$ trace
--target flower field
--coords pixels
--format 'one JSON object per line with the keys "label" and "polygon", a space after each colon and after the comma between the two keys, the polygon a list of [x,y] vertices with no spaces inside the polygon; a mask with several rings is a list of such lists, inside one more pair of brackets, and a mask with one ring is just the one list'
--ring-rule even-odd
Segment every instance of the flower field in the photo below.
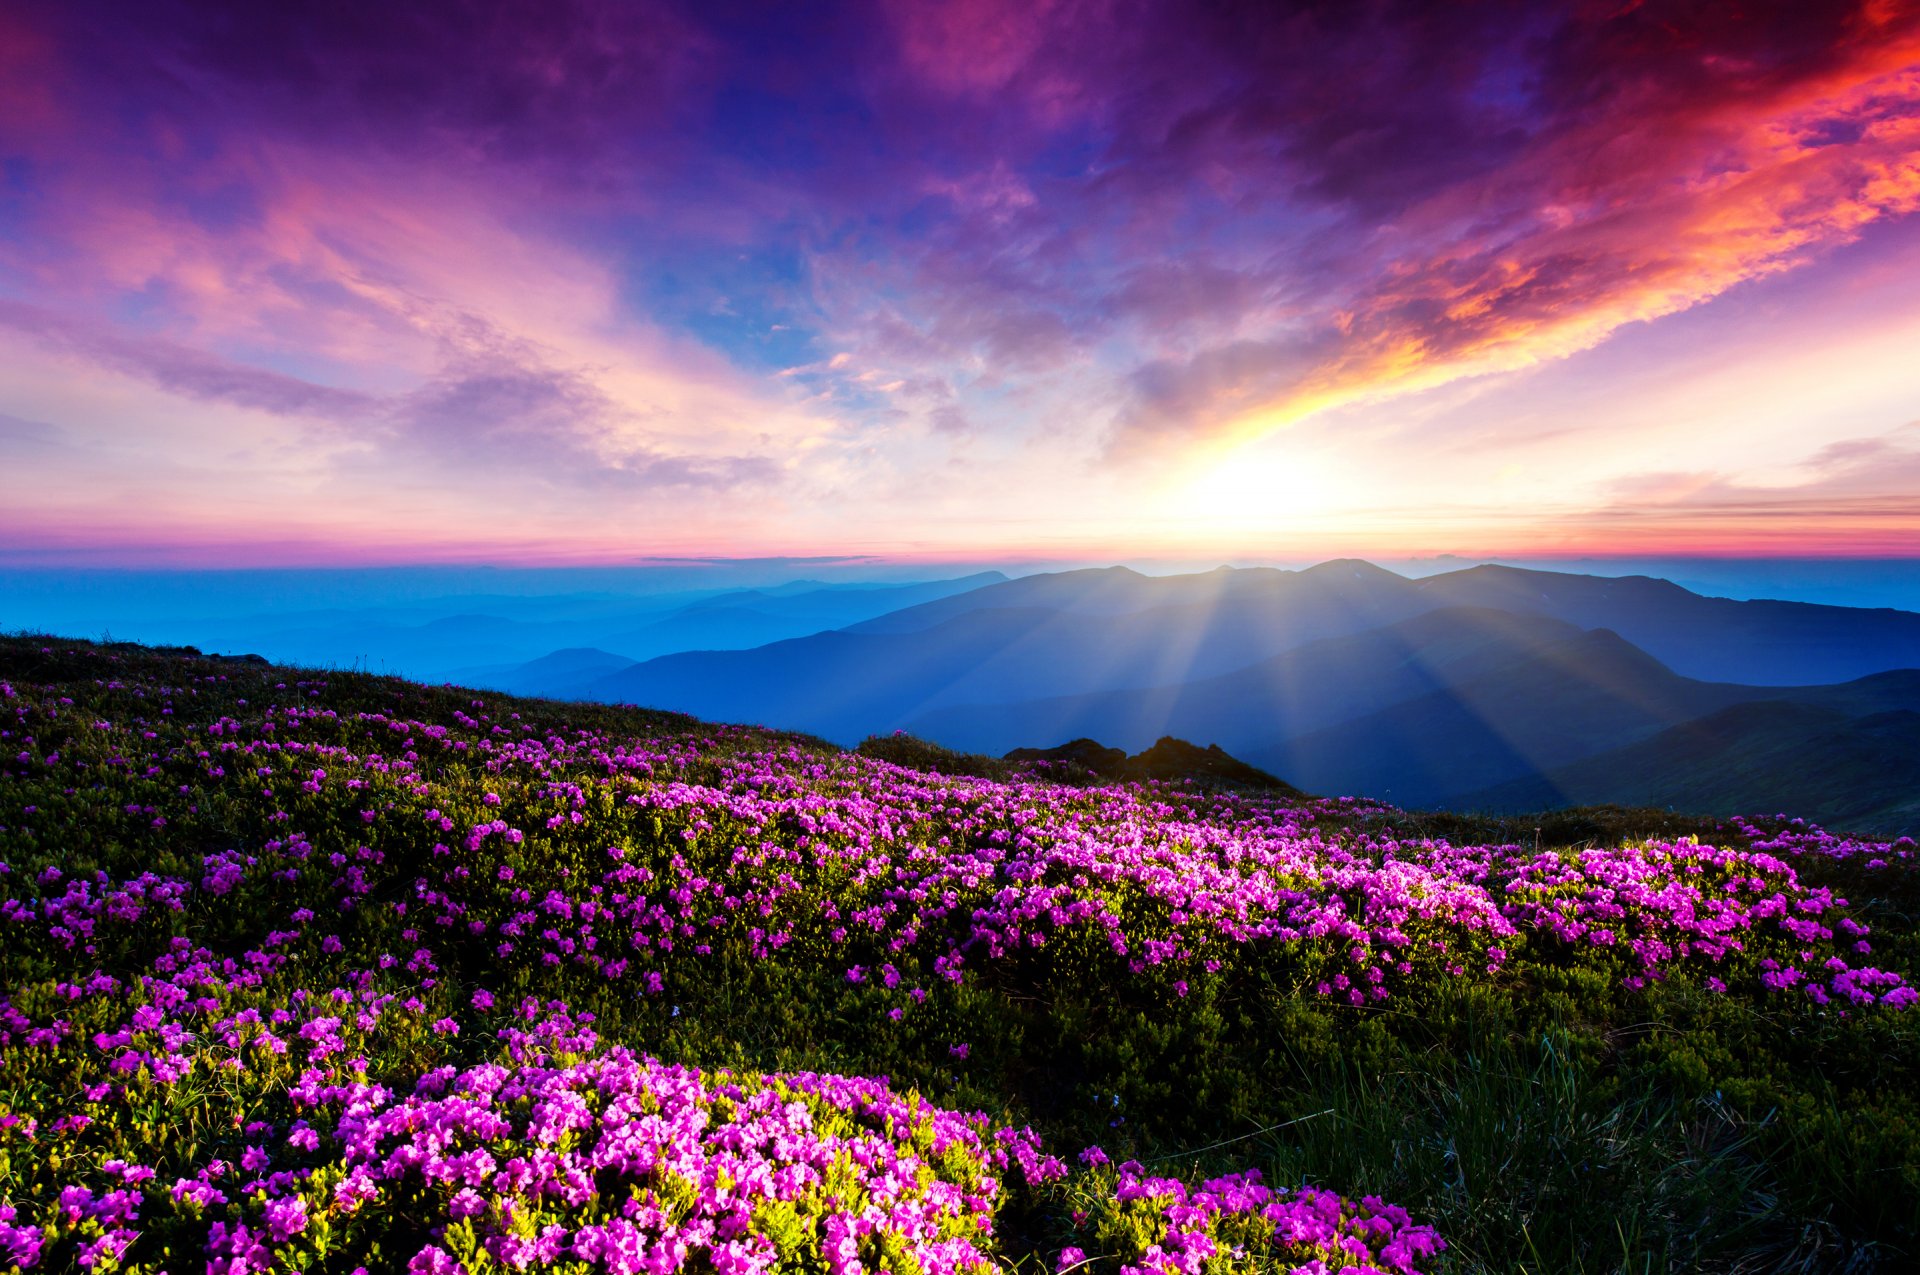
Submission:
{"label": "flower field", "polygon": [[1920,872],[1913,843],[1856,841],[1775,816],[1725,824],[1613,811],[1566,844],[1527,827],[1430,820],[1353,798],[1299,802],[1185,785],[1089,786],[1016,770],[975,775],[920,770],[796,737],[632,709],[539,702],[369,677],[212,662],[189,654],[16,637],[0,648],[0,1253],[31,1270],[385,1271],[1050,1272],[1901,1269],[1920,1254]]}

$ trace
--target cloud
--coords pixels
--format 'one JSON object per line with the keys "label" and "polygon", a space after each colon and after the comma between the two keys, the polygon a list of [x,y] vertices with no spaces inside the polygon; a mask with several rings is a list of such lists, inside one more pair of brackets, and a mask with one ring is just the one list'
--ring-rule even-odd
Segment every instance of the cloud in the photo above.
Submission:
{"label": "cloud", "polygon": [[197,123],[212,111],[243,110],[254,128],[416,157],[429,153],[438,161],[488,158],[537,167],[557,181],[579,173],[578,162],[598,159],[670,133],[675,113],[700,86],[713,44],[672,5],[639,0],[501,0],[483,5],[415,7],[368,0],[294,0],[258,5],[108,2],[61,8],[51,24],[72,53],[84,52],[89,66],[137,92],[146,110]]}
{"label": "cloud", "polygon": [[1046,42],[1070,24],[1101,15],[1094,6],[1071,6],[1059,0],[955,0],[933,5],[906,3],[888,5],[907,67],[941,91],[977,97],[1001,90],[1031,64]]}
{"label": "cloud", "polygon": [[[0,120],[0,156],[10,141],[31,155],[30,235],[0,234],[0,262],[35,300],[0,302],[0,325],[81,366],[158,390],[121,395],[122,420],[99,423],[101,472],[144,450],[176,399],[243,409],[314,426],[303,492],[262,471],[262,448],[240,438],[216,455],[211,422],[193,428],[204,482],[225,470],[236,487],[282,492],[288,516],[331,477],[364,497],[399,490],[427,517],[422,492],[457,475],[466,494],[436,494],[433,513],[462,520],[514,484],[549,517],[623,510],[637,493],[677,498],[735,487],[764,493],[788,472],[774,456],[819,428],[775,389],[758,387],[710,351],[621,308],[618,254],[547,231],[523,214],[526,187],[498,176],[566,158],[534,144],[540,126],[569,131],[568,112],[594,115],[609,95],[653,95],[624,118],[644,135],[646,111],[677,100],[673,83],[632,84],[621,67],[597,69],[595,44],[622,66],[663,42],[623,28],[625,9],[521,42],[503,33],[507,10],[493,12],[477,35],[436,15],[402,16],[389,7],[322,6],[302,19],[291,9],[240,17],[229,30],[210,9],[183,15],[177,30],[148,33],[179,56],[171,65],[139,47],[145,9],[81,56],[74,28],[54,25],[68,59],[43,73],[66,86],[85,80],[122,108],[66,120],[67,137],[16,139]],[[282,121],[262,69],[289,59],[289,76],[355,99],[338,117]],[[358,148],[361,125],[394,130],[394,144]],[[276,25],[292,19],[323,27],[304,43]],[[126,60],[126,84],[106,84],[116,59]],[[675,501],[663,498],[648,518],[670,520]]]}
{"label": "cloud", "polygon": [[1904,543],[1914,530],[1914,491],[1920,491],[1920,424],[1911,424],[1884,434],[1844,440],[1826,445],[1805,460],[1797,481],[1764,483],[1720,472],[1646,473],[1626,476],[1611,484],[1611,498],[1590,515],[1594,521],[1631,521],[1650,528],[1710,527],[1724,534],[1790,538],[1796,534],[1808,534],[1807,549],[1833,534],[1881,534],[1890,545]]}
{"label": "cloud", "polygon": [[489,358],[449,370],[392,402],[387,416],[395,435],[389,451],[407,454],[415,464],[491,473],[509,472],[561,488],[658,492],[664,489],[729,490],[764,486],[778,480],[782,468],[767,456],[671,454],[644,443],[643,424],[584,373],[516,361],[497,349]]}
{"label": "cloud", "polygon": [[0,450],[20,456],[60,452],[71,450],[63,431],[48,423],[25,419],[0,412]]}
{"label": "cloud", "polygon": [[161,338],[125,335],[99,324],[69,318],[27,303],[0,300],[0,326],[16,329],[52,351],[109,370],[138,378],[166,391],[195,399],[258,409],[275,415],[345,420],[365,419],[378,409],[378,401],[369,395],[319,384],[225,358]]}
{"label": "cloud", "polygon": [[[1698,27],[1682,40],[1630,16],[1570,21],[1548,42],[1530,137],[1467,150],[1490,163],[1468,183],[1384,161],[1406,190],[1373,236],[1351,239],[1316,329],[1274,342],[1269,366],[1238,368],[1221,390],[1218,351],[1201,352],[1182,367],[1162,367],[1118,422],[1121,435],[1243,436],[1277,428],[1335,406],[1391,398],[1465,378],[1531,367],[1594,346],[1628,323],[1653,320],[1710,300],[1740,283],[1796,267],[1880,221],[1920,209],[1920,36],[1911,7],[1860,8],[1839,20],[1831,7],[1793,6],[1764,21]],[[1321,146],[1305,155],[1323,193],[1349,193],[1340,146]],[[1633,59],[1656,46],[1662,54],[1644,66]],[[1358,208],[1384,207],[1362,190]]]}
{"label": "cloud", "polygon": [[[1166,0],[880,0],[764,8],[592,0],[429,8],[352,0],[255,5],[107,2],[16,6],[0,19],[0,325],[75,372],[63,395],[31,366],[0,370],[45,392],[16,409],[84,437],[103,472],[169,447],[196,451],[197,472],[322,522],[346,485],[426,526],[494,526],[514,491],[513,535],[564,537],[615,524],[724,547],[731,536],[894,534],[904,524],[1029,527],[1036,499],[1080,527],[1123,527],[1167,482],[1235,444],[1312,420],[1310,446],[1405,450],[1396,486],[1368,499],[1418,504],[1417,481],[1456,464],[1463,436],[1493,451],[1552,435],[1558,419],[1473,416],[1515,377],[1765,279],[1814,266],[1920,208],[1920,2],[1550,3],[1184,4]],[[1706,497],[1757,500],[1731,414],[1699,427],[1724,441],[1672,461]],[[1898,469],[1906,446],[1841,440],[1877,414],[1808,427],[1809,480],[1867,457]],[[1604,493],[1622,506],[1656,504],[1653,489]]]}
{"label": "cloud", "polygon": [[952,127],[930,127],[943,168],[918,183],[943,201],[866,235],[867,254],[816,257],[817,295],[834,340],[903,375],[948,373],[969,363],[1042,394],[1063,369],[1097,356],[1127,395],[1110,423],[1113,453],[1134,456],[1199,440],[1242,440],[1338,407],[1383,402],[1462,380],[1541,366],[1597,345],[1624,327],[1696,307],[1750,280],[1795,269],[1920,204],[1920,8],[1907,0],[1829,5],[1763,3],[1732,12],[1658,1],[1620,6],[1371,4],[1345,6],[1017,5],[889,6],[902,60],[946,107]]}
{"label": "cloud", "polygon": [[565,464],[580,461],[583,436],[614,414],[614,406],[604,393],[582,374],[545,367],[513,364],[497,357],[448,370],[396,400],[392,416],[409,443],[432,455],[445,455],[460,464],[527,463],[544,466],[558,449]]}
{"label": "cloud", "polygon": [[[542,365],[526,350],[496,338],[478,341],[486,354],[446,368],[412,391],[386,396],[343,390],[264,370],[157,338],[133,338],[19,303],[0,301],[0,325],[20,331],[60,354],[145,382],[170,394],[290,417],[324,420],[371,445],[368,463],[376,467],[399,462],[451,471],[509,471],[567,488],[700,489],[763,485],[777,479],[781,467],[765,457],[673,455],[631,440],[645,436],[641,421],[583,373]],[[0,414],[0,442],[40,448],[56,446],[62,436],[55,427]]]}
{"label": "cloud", "polygon": [[1820,474],[1825,481],[1867,482],[1908,486],[1909,490],[1916,489],[1907,479],[1920,479],[1920,421],[1913,421],[1881,435],[1840,440],[1826,445],[1807,460],[1806,468]]}
{"label": "cloud", "polygon": [[[702,489],[763,485],[779,477],[780,466],[761,456],[675,455],[648,445],[643,417],[616,401],[585,372],[544,365],[526,344],[468,333],[468,341],[482,351],[444,368],[414,389],[392,395],[376,395],[315,384],[158,339],[133,339],[24,305],[0,301],[0,323],[27,334],[60,353],[147,383],[174,396],[329,423],[344,439],[361,441],[364,466],[379,468],[399,464],[448,472],[509,472],[563,488]],[[59,437],[54,428],[0,416],[0,436],[48,446]]]}

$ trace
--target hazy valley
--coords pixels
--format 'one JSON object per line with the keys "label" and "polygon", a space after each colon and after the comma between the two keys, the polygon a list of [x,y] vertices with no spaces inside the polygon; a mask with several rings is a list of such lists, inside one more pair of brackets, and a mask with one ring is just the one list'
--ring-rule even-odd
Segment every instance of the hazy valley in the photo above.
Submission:
{"label": "hazy valley", "polygon": [[[1166,735],[1211,744],[1314,793],[1367,795],[1403,805],[1506,812],[1613,801],[1730,813],[1773,808],[1870,832],[1912,832],[1920,713],[1920,614],[1896,610],[1704,597],[1667,582],[1484,566],[1412,580],[1362,562],[1336,561],[1302,571],[1236,570],[1154,577],[1115,567],[976,584],[808,635],[736,650],[690,650],[637,659],[615,649],[563,649],[517,666],[476,671],[475,683],[522,694],[637,704],[811,733],[845,745],[898,729],[957,750],[993,755],[1086,737],[1133,752]],[[741,598],[703,608],[728,617],[768,603]],[[796,613],[802,601],[824,613],[829,599],[803,592],[785,599]],[[697,637],[698,611],[660,622]]]}

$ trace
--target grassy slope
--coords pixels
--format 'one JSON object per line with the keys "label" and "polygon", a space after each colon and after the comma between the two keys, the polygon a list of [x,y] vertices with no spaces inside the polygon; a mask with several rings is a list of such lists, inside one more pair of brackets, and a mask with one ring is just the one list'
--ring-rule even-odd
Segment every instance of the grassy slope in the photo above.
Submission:
{"label": "grassy slope", "polygon": [[[1263,1166],[1276,1181],[1307,1179],[1400,1202],[1443,1230],[1457,1271],[1762,1270],[1900,1269],[1920,1251],[1920,1015],[1873,1013],[1843,1019],[1787,997],[1706,994],[1679,980],[1628,991],[1608,969],[1523,957],[1494,978],[1443,979],[1412,987],[1385,1007],[1356,1009],[1305,994],[1285,963],[1251,950],[1183,995],[1075,948],[1005,963],[956,988],[938,987],[925,1015],[894,1026],[874,985],[850,986],[839,967],[804,955],[769,962],[728,951],[671,965],[672,1006],[571,969],[498,961],[487,946],[450,944],[441,959],[446,978],[559,997],[599,1015],[602,1034],[676,1061],[891,1075],[945,1101],[1030,1119],[1064,1151],[1092,1141],[1166,1169]],[[139,716],[161,741],[227,716],[251,726],[276,704],[389,714],[453,725],[461,712],[562,735],[583,730],[695,740],[714,757],[770,739],[637,710],[518,700],[355,675],[209,665],[176,654],[0,639],[0,676],[24,691],[71,698],[60,741],[69,764],[106,748],[82,723]],[[240,775],[181,795],[171,777],[106,766],[102,755],[74,794],[14,774],[0,780],[0,856],[22,874],[56,862],[70,872],[180,861],[281,835],[259,788]],[[351,803],[400,812],[380,824],[386,861],[372,887],[375,902],[401,899],[430,860],[425,837],[387,831],[426,804],[472,822],[488,817],[480,795],[504,782],[475,761],[428,759],[426,794],[373,773]],[[1374,812],[1357,815],[1373,832],[1592,844],[1650,835],[1725,834],[1715,822],[1604,809],[1512,822]],[[1866,878],[1857,866],[1808,860],[1800,872],[1852,895],[1890,968],[1920,968],[1920,884],[1904,869]],[[337,789],[285,803],[321,850],[368,840]],[[266,899],[196,919],[199,941],[238,952],[265,927]],[[71,974],[56,953],[0,951],[0,970],[11,993]],[[565,829],[530,841],[520,859],[532,872],[599,851]],[[621,829],[646,854],[678,853],[678,829],[656,824]],[[211,675],[226,678],[160,717],[156,689]],[[367,949],[397,945],[396,921],[376,907],[359,914]],[[51,1080],[7,1068],[5,1101]],[[795,747],[830,760],[831,747],[786,736]],[[954,1039],[972,1042],[964,1063],[949,1052]],[[1036,1236],[1059,1220],[1031,1217]],[[148,806],[173,816],[156,829]]]}
{"label": "grassy slope", "polygon": [[1452,803],[1467,808],[1511,809],[1593,801],[1599,793],[1646,806],[1679,807],[1724,814],[1760,809],[1789,810],[1832,827],[1891,835],[1920,829],[1920,713],[1900,711],[1857,717],[1819,705],[1762,702],[1740,705],[1670,729],[1637,744],[1524,779],[1462,796]]}

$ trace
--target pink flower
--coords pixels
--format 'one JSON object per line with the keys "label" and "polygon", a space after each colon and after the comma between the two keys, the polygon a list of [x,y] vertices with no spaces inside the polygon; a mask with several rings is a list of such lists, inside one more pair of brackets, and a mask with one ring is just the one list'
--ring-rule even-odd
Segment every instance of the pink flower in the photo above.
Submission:
{"label": "pink flower", "polygon": [[304,1231],[308,1224],[305,1201],[301,1197],[293,1196],[268,1201],[264,1211],[264,1216],[275,1243],[284,1243],[293,1236]]}

